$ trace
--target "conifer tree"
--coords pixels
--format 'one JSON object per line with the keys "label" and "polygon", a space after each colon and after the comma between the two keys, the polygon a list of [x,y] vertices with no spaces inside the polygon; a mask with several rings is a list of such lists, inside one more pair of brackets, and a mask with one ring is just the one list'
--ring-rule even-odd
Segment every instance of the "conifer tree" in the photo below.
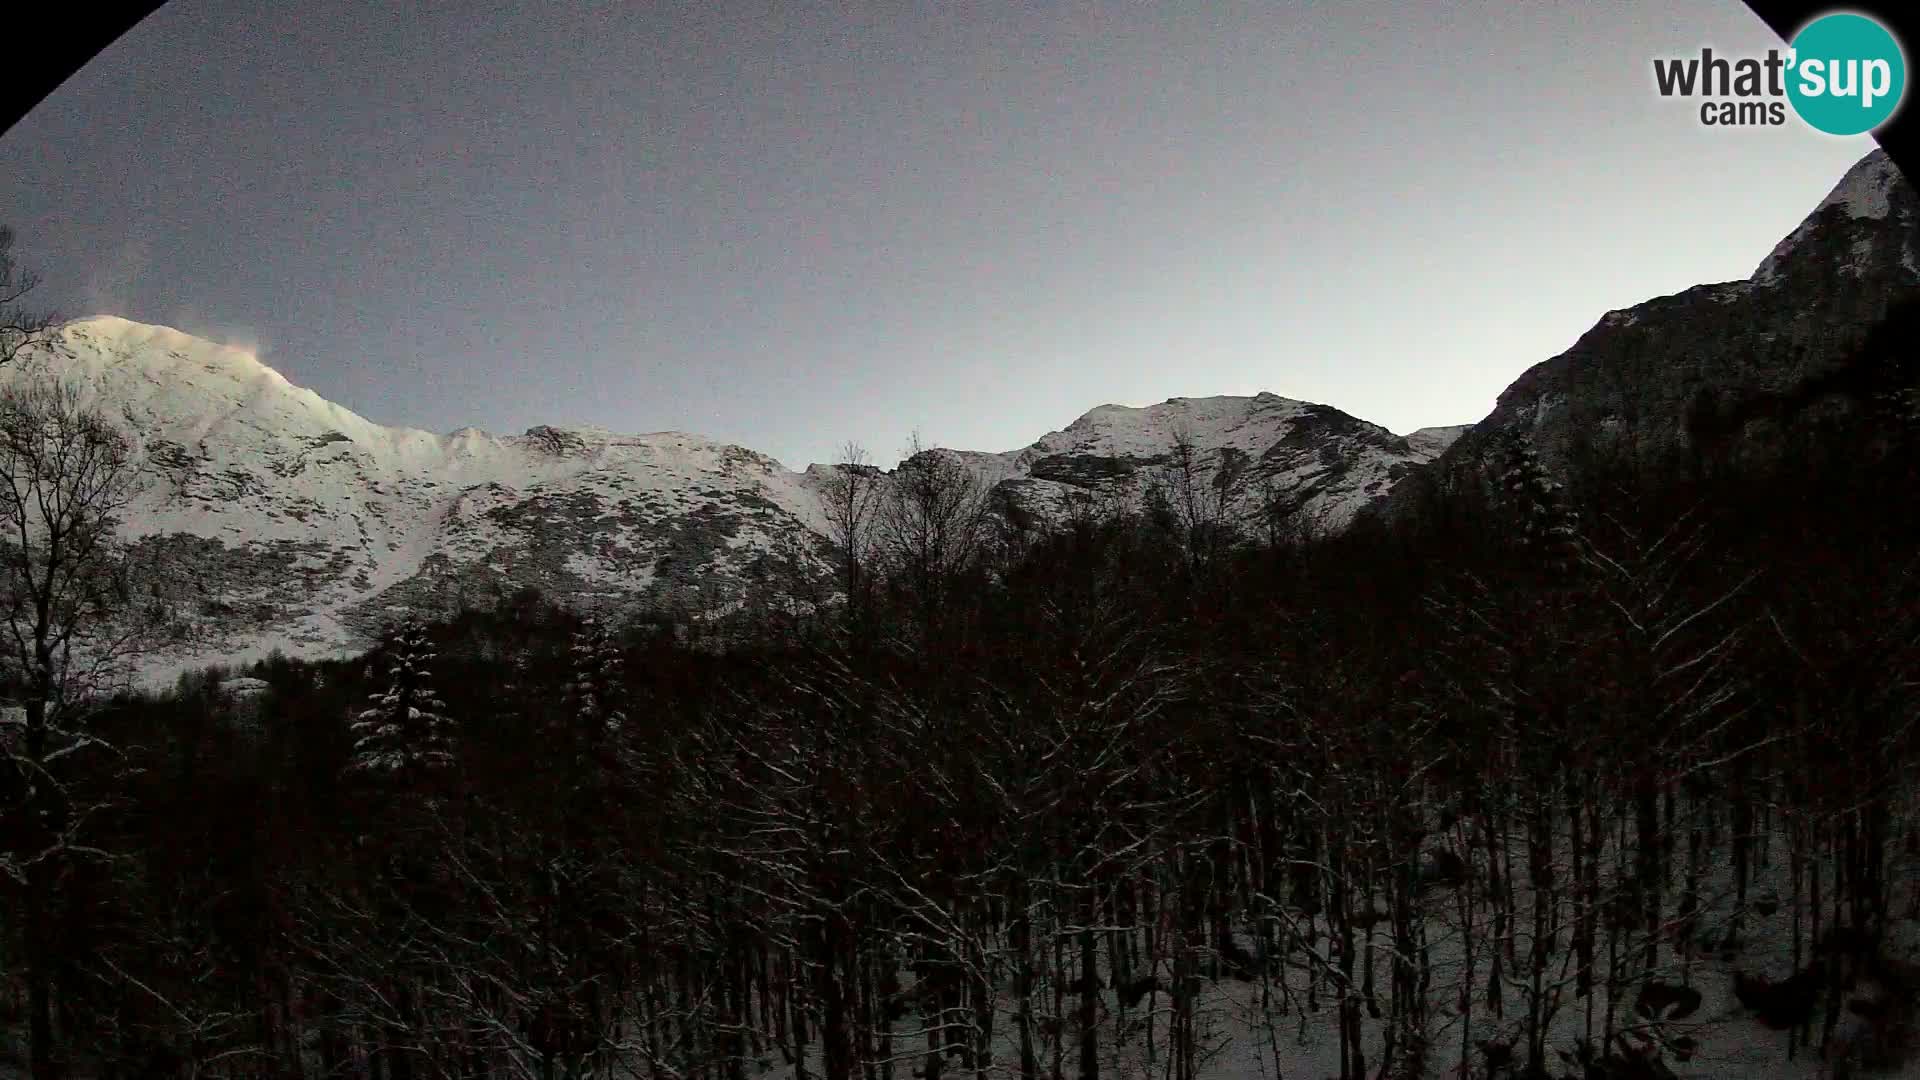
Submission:
{"label": "conifer tree", "polygon": [[1501,484],[1514,504],[1520,518],[1522,545],[1539,552],[1552,564],[1562,565],[1573,555],[1579,532],[1578,514],[1572,507],[1563,487],[1548,471],[1529,435],[1515,433],[1506,438]]}
{"label": "conifer tree", "polygon": [[570,649],[571,670],[566,690],[566,702],[555,722],[562,745],[571,748],[571,761],[576,777],[603,776],[612,770],[614,749],[627,721],[621,704],[624,698],[619,640],[591,617],[574,636]]}
{"label": "conifer tree", "polygon": [[383,775],[409,781],[452,764],[453,721],[443,713],[447,706],[431,686],[431,664],[435,654],[422,624],[411,619],[389,635],[380,660],[385,666],[386,684],[373,693],[350,727],[356,739],[349,771]]}
{"label": "conifer tree", "polygon": [[566,721],[592,744],[620,734],[626,719],[619,703],[622,696],[620,684],[622,663],[618,641],[591,617],[574,636],[571,651],[573,668],[570,686],[571,706]]}

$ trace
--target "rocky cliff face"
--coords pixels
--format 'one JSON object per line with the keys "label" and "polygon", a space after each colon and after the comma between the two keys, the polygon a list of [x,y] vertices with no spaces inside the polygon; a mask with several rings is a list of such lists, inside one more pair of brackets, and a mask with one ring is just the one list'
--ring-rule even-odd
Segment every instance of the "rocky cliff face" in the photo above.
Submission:
{"label": "rocky cliff face", "polygon": [[[1693,460],[1705,455],[1734,459],[1777,452],[1782,433],[1745,406],[1756,399],[1789,397],[1834,378],[1873,327],[1896,306],[1920,297],[1920,197],[1881,150],[1858,162],[1808,217],[1743,281],[1705,285],[1607,314],[1566,352],[1534,366],[1509,385],[1491,414],[1458,438],[1434,465],[1436,475],[1478,469],[1501,434],[1527,434],[1549,465],[1563,461],[1585,440],[1646,463]],[[1403,508],[1414,494],[1410,487],[1392,502]]]}
{"label": "rocky cliff face", "polygon": [[[257,657],[274,648],[305,657],[356,651],[397,612],[491,605],[526,588],[577,606],[650,611],[693,622],[757,608],[801,610],[831,594],[831,563],[822,498],[831,467],[794,472],[763,454],[676,431],[628,436],[591,428],[538,427],[513,437],[465,429],[446,435],[374,424],[291,383],[249,354],[163,328],[103,316],[72,323],[48,355],[0,374],[0,380],[49,373],[83,387],[90,404],[115,418],[137,441],[154,482],[124,518],[125,535],[168,567],[164,584],[181,614],[174,643],[153,665],[165,678],[186,664]],[[1264,395],[1251,398],[1178,399],[1143,409],[1105,406],[1025,449],[1003,454],[952,451],[1018,506],[1042,518],[1094,497],[1135,501],[1165,469],[1177,435],[1189,436],[1203,482],[1234,472],[1243,505],[1261,483],[1287,492],[1314,518],[1336,526],[1439,450],[1444,434],[1409,441],[1330,408]]]}

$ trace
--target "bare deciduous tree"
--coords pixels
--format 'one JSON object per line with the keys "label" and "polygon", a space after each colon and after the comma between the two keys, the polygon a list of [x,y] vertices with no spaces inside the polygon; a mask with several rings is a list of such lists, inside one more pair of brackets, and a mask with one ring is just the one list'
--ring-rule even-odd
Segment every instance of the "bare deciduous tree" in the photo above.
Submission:
{"label": "bare deciduous tree", "polygon": [[879,527],[879,538],[899,582],[914,605],[922,633],[937,625],[953,579],[974,564],[980,549],[989,502],[988,489],[979,476],[956,456],[927,448],[916,433],[891,479]]}
{"label": "bare deciduous tree", "polygon": [[10,227],[0,225],[0,366],[6,365],[25,352],[45,344],[61,322],[54,314],[31,310],[23,304],[24,299],[41,284],[39,276],[19,264],[13,253],[15,234]]}
{"label": "bare deciduous tree", "polygon": [[1236,509],[1246,480],[1246,455],[1223,449],[1217,452],[1218,466],[1209,472],[1205,453],[1188,428],[1181,426],[1174,431],[1172,450],[1148,494],[1149,502],[1176,532],[1191,571],[1198,572],[1214,562],[1239,539],[1240,527]]}
{"label": "bare deciduous tree", "polygon": [[1260,532],[1268,547],[1275,550],[1303,550],[1322,536],[1321,522],[1308,512],[1301,491],[1285,488],[1273,476],[1265,476],[1258,482],[1256,497]]}
{"label": "bare deciduous tree", "polygon": [[13,809],[19,819],[0,855],[0,868],[26,891],[31,1059],[35,1078],[51,1076],[51,958],[41,926],[58,869],[77,855],[99,855],[80,836],[95,807],[75,806],[69,794],[75,756],[104,745],[87,731],[88,706],[102,696],[136,636],[121,617],[129,603],[121,551],[115,539],[116,518],[136,492],[139,474],[128,438],[88,407],[75,387],[34,379],[0,390],[0,595],[0,664],[21,711],[19,733],[5,741],[16,790]]}
{"label": "bare deciduous tree", "polygon": [[834,471],[823,492],[830,537],[839,561],[840,585],[845,593],[849,616],[856,621],[863,615],[874,569],[876,537],[875,533],[883,491],[884,476],[871,463],[865,449],[856,442],[848,442],[841,449],[833,466]]}

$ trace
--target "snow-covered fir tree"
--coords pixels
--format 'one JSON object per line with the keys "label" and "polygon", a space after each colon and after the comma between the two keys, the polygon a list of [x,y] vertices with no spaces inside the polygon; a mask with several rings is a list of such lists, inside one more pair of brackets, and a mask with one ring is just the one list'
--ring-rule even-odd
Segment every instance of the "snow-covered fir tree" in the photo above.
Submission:
{"label": "snow-covered fir tree", "polygon": [[1522,544],[1537,551],[1556,562],[1570,557],[1579,532],[1578,514],[1571,507],[1562,486],[1547,470],[1530,438],[1524,434],[1513,434],[1507,439],[1501,483],[1507,495],[1513,500],[1520,519]]}
{"label": "snow-covered fir tree", "polygon": [[[384,667],[385,683],[375,690],[350,727],[356,739],[349,771],[413,778],[452,764],[453,722],[445,713],[446,706],[431,686],[431,663],[435,655],[423,625],[411,619],[388,635],[375,666]],[[377,679],[379,670],[369,672]]]}
{"label": "snow-covered fir tree", "polygon": [[567,707],[559,722],[567,727],[567,733],[587,756],[594,757],[622,732],[627,719],[623,710],[622,663],[618,640],[596,621],[589,619],[575,635],[571,647],[572,670],[567,693]]}

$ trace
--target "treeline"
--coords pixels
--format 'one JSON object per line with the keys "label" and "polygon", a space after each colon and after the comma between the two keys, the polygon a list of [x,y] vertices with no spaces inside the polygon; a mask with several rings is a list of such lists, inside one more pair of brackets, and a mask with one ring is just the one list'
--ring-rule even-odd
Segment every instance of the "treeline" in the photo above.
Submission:
{"label": "treeline", "polygon": [[[1491,482],[1439,485],[1418,513],[1317,539],[1283,521],[1244,521],[1188,461],[1173,461],[1145,515],[1089,506],[1055,529],[1008,517],[949,458],[920,454],[891,479],[848,462],[835,503],[844,603],[718,654],[647,629],[587,621],[533,597],[432,625],[401,624],[362,662],[267,664],[184,679],[175,694],[104,702],[87,720],[96,751],[39,762],[84,822],[8,814],[4,845],[56,867],[34,909],[5,904],[6,1035],[42,1075],[282,1077],[584,1077],[741,1080],[773,1067],[801,1079],[1198,1077],[1219,1051],[1223,1001],[1255,1010],[1237,1028],[1281,1074],[1322,1028],[1339,1076],[1658,1076],[1696,1050],[1683,1028],[1702,965],[1731,962],[1754,1021],[1789,1031],[1782,1051],[1871,1066],[1898,1061],[1916,990],[1889,935],[1917,912],[1914,722],[1919,634],[1910,387],[1818,437],[1821,456],[1658,473],[1596,458],[1550,468],[1528,443],[1509,444]],[[1783,926],[1787,966],[1770,970],[1744,948]],[[45,1053],[26,1052],[34,1002],[45,1005]],[[32,776],[14,776],[9,808],[36,807]]]}

